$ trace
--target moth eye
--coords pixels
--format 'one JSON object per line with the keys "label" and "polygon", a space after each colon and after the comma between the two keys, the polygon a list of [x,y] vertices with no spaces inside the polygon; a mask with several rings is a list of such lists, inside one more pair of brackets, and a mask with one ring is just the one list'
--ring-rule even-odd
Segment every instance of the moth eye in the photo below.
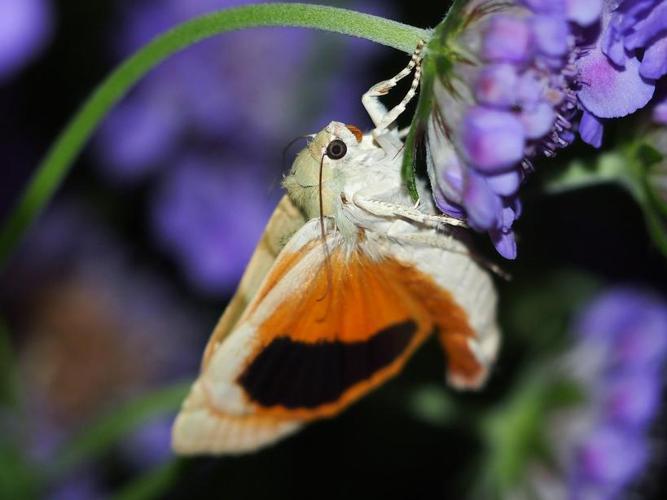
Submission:
{"label": "moth eye", "polygon": [[337,160],[343,158],[347,153],[347,145],[343,141],[339,139],[334,139],[328,146],[326,151],[326,155],[333,160]]}

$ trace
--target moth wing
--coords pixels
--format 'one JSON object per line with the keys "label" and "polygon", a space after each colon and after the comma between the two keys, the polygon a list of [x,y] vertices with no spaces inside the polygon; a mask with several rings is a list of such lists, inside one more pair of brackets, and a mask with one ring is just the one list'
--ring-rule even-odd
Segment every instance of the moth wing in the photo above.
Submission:
{"label": "moth wing", "polygon": [[460,389],[478,389],[485,383],[498,352],[500,343],[500,331],[496,321],[497,295],[490,273],[471,257],[469,249],[457,239],[432,231],[429,244],[417,244],[408,246],[387,240],[382,243],[387,252],[431,278],[436,288],[449,294],[460,309],[445,309],[432,297],[438,297],[437,293],[421,293],[423,303],[430,311],[448,362],[447,377],[449,384]]}
{"label": "moth wing", "polygon": [[[422,297],[416,290],[438,291],[427,275],[394,259],[337,244],[335,235],[330,236],[328,254],[319,238],[318,221],[314,219],[298,231],[279,255],[267,277],[230,334],[211,355],[175,422],[173,447],[180,453],[231,453],[249,451],[268,444],[296,430],[306,421],[335,415],[365,394],[399,372],[412,353],[429,336],[434,326],[430,311],[421,304]],[[447,293],[438,296],[440,307],[462,313]]]}
{"label": "moth wing", "polygon": [[307,222],[302,214],[286,194],[281,199],[275,209],[246,268],[235,293],[218,322],[207,344],[203,358],[205,364],[210,357],[212,353],[233,328],[257,292],[261,284],[273,265],[278,255],[289,239],[296,232]]}

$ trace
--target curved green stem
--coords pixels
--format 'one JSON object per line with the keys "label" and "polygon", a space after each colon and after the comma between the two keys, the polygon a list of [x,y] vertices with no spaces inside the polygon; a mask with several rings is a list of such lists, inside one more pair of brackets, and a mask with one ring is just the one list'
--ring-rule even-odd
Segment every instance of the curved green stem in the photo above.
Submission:
{"label": "curved green stem", "polygon": [[246,28],[287,26],[317,29],[361,37],[411,54],[420,39],[428,39],[431,32],[382,18],[338,8],[294,3],[288,4],[274,3],[248,6],[216,12],[190,20],[159,36],[141,49],[123,63],[105,79],[88,99],[57,139],[37,169],[18,204],[5,223],[0,233],[0,265],[4,263],[25,230],[47,203],[61,183],[78,154],[99,123],[114,105],[143,77],[152,69],[173,54],[204,39],[223,33]]}

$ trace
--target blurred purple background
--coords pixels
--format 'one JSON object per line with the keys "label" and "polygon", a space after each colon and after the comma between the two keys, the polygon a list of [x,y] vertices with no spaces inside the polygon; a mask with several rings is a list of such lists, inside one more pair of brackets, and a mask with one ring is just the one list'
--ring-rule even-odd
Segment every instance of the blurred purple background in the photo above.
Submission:
{"label": "blurred purple background", "polygon": [[[264,29],[221,36],[188,49],[157,69],[124,99],[104,123],[47,212],[36,223],[1,278],[0,302],[16,353],[24,418],[0,413],[4,434],[15,434],[18,445],[39,468],[54,460],[60,446],[97,418],[131,398],[195,375],[208,334],[231,294],[281,193],[280,180],[299,146],[295,146],[283,160],[282,151],[292,139],[316,131],[333,119],[369,128],[359,97],[374,83],[403,67],[405,56],[361,40],[291,29]],[[112,67],[154,35],[183,20],[214,9],[250,3],[237,0],[134,0],[110,1],[0,0],[0,152],[4,161],[0,195],[0,218],[7,214],[31,172],[69,116]],[[525,253],[514,271],[520,285],[546,269],[577,268],[595,271],[609,282],[639,281],[665,291],[665,266],[647,245],[639,213],[629,200],[614,191],[596,194],[590,212],[591,197],[575,195],[561,203],[547,201],[518,227]],[[473,447],[459,432],[436,444],[396,410],[381,407],[384,422],[365,422],[359,412],[341,419],[340,427],[321,443],[369,463],[374,474],[404,480],[407,489],[394,488],[399,496],[420,479],[429,492],[459,491],[442,474],[456,457],[444,453],[453,441],[466,450]],[[122,442],[104,464],[88,464],[47,488],[50,499],[102,498],[119,484],[169,459],[169,416],[147,423]],[[449,2],[435,2],[416,8],[411,1],[343,0],[326,3],[376,13],[424,27],[438,23]],[[240,483],[262,466],[288,474],[290,457],[303,466],[313,444],[320,450],[320,443],[308,433],[286,456],[270,456],[226,471]],[[337,449],[338,441],[353,448],[352,438],[337,439],[356,417],[378,445],[373,451]],[[396,446],[413,447],[416,458],[404,460],[419,466],[419,474],[406,465],[407,477],[385,471],[404,470],[390,459]],[[425,357],[415,363],[422,382],[441,370],[440,361]],[[500,380],[487,397],[492,403],[513,373],[512,365],[500,365]],[[626,215],[611,222],[604,217],[609,205]],[[356,478],[366,474],[359,465],[348,473]],[[331,491],[348,497],[349,492],[336,485]],[[571,216],[582,217],[579,226],[571,227]],[[200,471],[192,483],[209,481]],[[328,461],[322,470],[337,470]],[[371,488],[360,496],[373,497]],[[427,471],[437,478],[422,478]]]}

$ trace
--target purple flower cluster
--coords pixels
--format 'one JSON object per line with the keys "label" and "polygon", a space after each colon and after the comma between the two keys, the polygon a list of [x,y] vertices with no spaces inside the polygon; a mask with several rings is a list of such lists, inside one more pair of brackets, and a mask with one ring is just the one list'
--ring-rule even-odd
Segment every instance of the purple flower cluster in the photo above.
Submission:
{"label": "purple flower cluster", "polygon": [[[427,140],[429,173],[437,206],[445,213],[466,219],[475,230],[488,232],[499,253],[509,259],[515,259],[517,251],[512,225],[522,212],[517,192],[524,178],[532,169],[530,160],[540,154],[550,156],[573,141],[572,121],[577,113],[574,29],[590,25],[599,17],[601,1],[556,1],[524,0],[504,10],[498,10],[492,2],[479,2],[469,13],[474,22],[461,37],[460,45],[477,48],[474,64],[466,59],[454,71],[459,79],[470,82],[470,88],[453,81],[435,83],[435,104],[428,128]],[[476,30],[480,35],[471,38]]]}
{"label": "purple flower cluster", "polygon": [[0,0],[0,83],[12,77],[43,49],[48,41],[52,30],[52,9],[50,0]]}
{"label": "purple flower cluster", "polygon": [[604,119],[623,117],[646,106],[653,97],[657,81],[667,73],[667,0],[606,0],[600,25],[588,49],[577,62],[581,84],[578,95],[583,111],[580,133],[583,139],[590,144],[597,147],[601,146]]}
{"label": "purple flower cluster", "polygon": [[593,408],[590,412],[591,419],[585,431],[573,448],[573,461],[570,465],[570,487],[572,500],[593,498],[608,499],[616,498],[637,478],[648,462],[650,453],[648,431],[659,409],[667,351],[667,305],[653,296],[633,289],[617,289],[602,296],[587,309],[575,330],[579,346],[573,358],[581,364],[588,364],[583,371],[588,372],[581,379],[587,388]]}
{"label": "purple flower cluster", "polygon": [[563,391],[558,397],[548,392],[548,384],[540,383],[545,392],[537,392],[537,407],[548,401],[548,409],[543,414],[522,404],[521,411],[528,411],[536,420],[537,433],[530,438],[536,452],[525,468],[527,474],[508,497],[515,500],[529,498],[545,498],[577,500],[612,500],[631,497],[626,494],[651,463],[651,426],[659,413],[667,358],[667,303],[645,291],[629,288],[616,288],[603,293],[587,306],[572,329],[572,345],[554,359],[554,363],[545,367],[547,379],[562,391],[564,382],[570,385],[569,398],[563,399]]}
{"label": "purple flower cluster", "polygon": [[655,122],[667,124],[667,102],[664,98],[664,77],[667,73],[667,0],[515,0],[501,4],[490,0],[474,0],[466,6],[464,29],[443,43],[450,64],[440,64],[433,92],[434,104],[427,128],[427,163],[436,204],[444,213],[466,220],[473,229],[489,234],[498,252],[506,258],[514,259],[517,251],[512,227],[522,210],[517,194],[520,185],[533,168],[532,161],[543,155],[553,156],[557,150],[571,144],[577,131],[584,141],[596,147],[602,144],[605,121],[626,116],[651,105]]}

